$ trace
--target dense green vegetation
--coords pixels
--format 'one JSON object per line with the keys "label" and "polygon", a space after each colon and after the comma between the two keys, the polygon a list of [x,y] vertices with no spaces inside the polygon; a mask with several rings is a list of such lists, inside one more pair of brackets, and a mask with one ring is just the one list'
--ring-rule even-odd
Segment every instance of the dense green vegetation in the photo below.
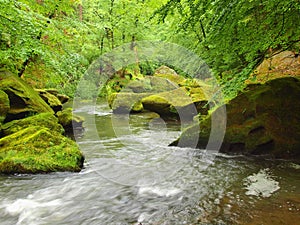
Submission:
{"label": "dense green vegetation", "polygon": [[[2,7],[0,16],[1,20],[0,28],[1,32],[1,67],[5,67],[24,78],[29,78],[28,81],[33,85],[40,87],[45,85],[48,87],[55,86],[63,88],[68,88],[64,86],[69,82],[72,82],[80,77],[88,63],[80,52],[79,40],[81,39],[78,34],[81,24],[71,22],[75,12],[71,1],[13,1],[5,0],[1,2]],[[64,90],[68,93],[68,89]]]}
{"label": "dense green vegetation", "polygon": [[[242,87],[245,80],[257,65],[265,58],[279,51],[289,49],[294,50],[298,55],[299,47],[300,3],[296,0],[283,1],[275,0],[271,1],[253,0],[249,1],[217,0],[166,0],[162,1],[146,0],[100,0],[90,1],[68,0],[53,1],[47,0],[23,0],[17,1],[1,0],[0,21],[0,65],[17,74],[35,87],[53,87],[58,88],[60,92],[73,95],[78,81],[91,63],[100,55],[112,49],[125,43],[134,43],[141,40],[160,40],[172,42],[182,45],[195,52],[207,62],[220,82],[226,89],[227,93],[233,93]],[[144,73],[149,73],[149,69],[142,68]],[[147,64],[151,71],[154,66]]]}
{"label": "dense green vegetation", "polygon": [[[238,1],[232,0],[211,0],[207,1],[197,0],[169,0],[166,5],[158,10],[157,14],[162,22],[171,19],[178,25],[176,30],[180,35],[175,35],[173,40],[197,52],[200,56],[204,58],[220,80],[227,87],[227,91],[233,91],[240,88],[249,75],[266,57],[270,57],[280,51],[290,49],[299,52],[300,32],[298,28],[300,24],[300,2],[296,0],[287,1],[277,0],[270,1],[254,0],[242,0]],[[180,15],[179,19],[173,20],[175,14]],[[185,41],[188,35],[189,40]]]}
{"label": "dense green vegetation", "polygon": [[130,1],[126,0],[120,1],[83,1],[85,2],[68,0],[52,1],[47,0],[41,1],[19,1],[1,0],[0,23],[0,65],[21,76],[34,86],[39,87],[54,87],[67,94],[72,95],[76,87],[77,82],[93,60],[94,60],[101,54],[111,50],[112,48],[127,42],[132,42],[136,40],[149,39],[156,38],[152,33],[158,34],[163,26],[148,21],[157,4],[153,1],[141,2],[143,1]]}

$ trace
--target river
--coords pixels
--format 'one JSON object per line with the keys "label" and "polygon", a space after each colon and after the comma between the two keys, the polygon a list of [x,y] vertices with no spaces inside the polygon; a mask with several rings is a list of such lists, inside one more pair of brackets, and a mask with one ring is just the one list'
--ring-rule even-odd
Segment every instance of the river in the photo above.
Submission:
{"label": "river", "polygon": [[168,147],[169,143],[179,136],[181,128],[179,121],[171,121],[165,122],[149,113],[126,116],[112,114],[105,104],[100,104],[95,108],[87,103],[76,108],[76,114],[84,116],[86,120],[85,125],[86,129],[84,135],[77,140],[86,157],[85,168],[79,173],[72,173],[64,172],[47,174],[29,175],[0,176],[0,224],[40,225],[49,224],[96,225],[151,224],[155,225],[202,224],[296,224],[300,221],[300,165],[294,162],[267,160],[237,156],[233,157],[220,154],[209,155],[206,151],[188,148]]}

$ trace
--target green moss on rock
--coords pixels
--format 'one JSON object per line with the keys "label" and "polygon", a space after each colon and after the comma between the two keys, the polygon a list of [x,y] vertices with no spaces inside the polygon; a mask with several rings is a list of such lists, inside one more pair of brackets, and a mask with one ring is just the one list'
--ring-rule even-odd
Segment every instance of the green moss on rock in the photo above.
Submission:
{"label": "green moss on rock", "polygon": [[161,92],[174,90],[178,88],[179,87],[178,84],[171,81],[169,79],[162,76],[153,76],[148,78],[150,81],[151,86],[152,90],[152,92],[156,93]]}
{"label": "green moss on rock", "polygon": [[[235,98],[230,101],[226,104],[227,116],[227,125],[225,137],[220,151],[228,153],[239,153],[255,155],[270,155],[279,158],[291,158],[300,157],[300,127],[299,123],[300,119],[300,82],[297,78],[287,77],[268,81],[264,84],[260,84],[250,85]],[[182,138],[190,136],[193,137],[198,134],[199,140],[196,147],[201,148],[206,148],[210,132],[210,125],[211,115],[199,123],[201,130],[195,133],[193,127],[183,131]],[[177,145],[180,141],[179,139],[170,145]],[[189,142],[185,142],[182,146],[189,146]]]}
{"label": "green moss on rock", "polygon": [[188,93],[185,88],[177,88],[177,89],[170,91],[158,93],[144,98],[143,97],[142,101],[144,108],[150,111],[153,111],[159,114],[163,117],[180,117],[180,119],[185,119],[181,117],[183,117],[187,120],[191,120],[200,110],[202,106],[208,102],[202,98],[203,96],[199,94],[202,97],[192,98]]}
{"label": "green moss on rock", "polygon": [[107,87],[118,85],[119,89],[113,88],[114,91],[107,91],[107,98],[110,108],[112,108],[114,113],[136,113],[144,111],[144,109],[155,112],[164,117],[169,117],[178,119],[191,120],[197,113],[201,113],[202,115],[206,115],[208,110],[207,103],[207,98],[205,94],[207,89],[211,89],[211,85],[205,85],[204,83],[194,79],[186,79],[178,74],[173,70],[166,66],[162,66],[156,70],[153,76],[148,76],[132,80],[121,79],[116,77],[109,81]]}
{"label": "green moss on rock", "polygon": [[53,93],[57,93],[52,90],[49,91],[44,89],[35,89],[35,91],[37,91],[42,99],[52,108],[54,112],[57,112],[62,110],[62,105],[61,101],[57,98],[55,94],[51,94]]}
{"label": "green moss on rock", "polygon": [[4,121],[8,112],[10,108],[10,102],[8,96],[4,91],[0,90],[0,124]]}
{"label": "green moss on rock", "polygon": [[166,98],[159,95],[152,95],[145,98],[143,98],[142,102],[145,108],[145,109],[156,112],[157,113],[161,115],[175,114],[172,112],[171,111],[171,103]]}
{"label": "green moss on rock", "polygon": [[177,84],[181,83],[185,81],[185,78],[179,75],[172,69],[166,66],[162,66],[155,70],[154,76],[162,78],[167,79],[172,82],[176,84]]}
{"label": "green moss on rock", "polygon": [[10,103],[10,108],[7,114],[6,119],[10,121],[10,120],[23,118],[30,115],[37,113],[47,112],[54,113],[50,106],[48,106],[46,102],[40,97],[36,91],[35,91],[27,84],[21,79],[13,74],[9,72],[5,71],[0,71],[0,89],[6,93],[9,99]]}
{"label": "green moss on rock", "polygon": [[22,119],[18,120],[14,120],[3,125],[2,128],[2,132],[5,136],[8,135],[12,134],[27,128],[27,127],[34,126],[38,126],[50,129],[51,130],[58,133],[63,134],[64,132],[63,126],[59,124],[58,118],[56,118],[53,114],[49,113],[41,113],[36,115]]}
{"label": "green moss on rock", "polygon": [[59,100],[61,103],[62,104],[64,104],[68,102],[70,98],[69,97],[69,96],[62,94],[57,94],[56,96]]}
{"label": "green moss on rock", "polygon": [[44,127],[35,126],[31,126],[0,139],[0,173],[10,174],[19,173],[37,173],[46,172],[69,171],[80,171],[83,166],[84,158],[77,145],[75,142],[65,137],[59,133]]}
{"label": "green moss on rock", "polygon": [[163,65],[161,66],[155,70],[154,75],[163,74],[167,74],[178,75],[175,70],[174,70],[167,66]]}
{"label": "green moss on rock", "polygon": [[82,130],[83,128],[83,126],[84,118],[81,117],[77,115],[74,115],[72,111],[72,108],[67,108],[62,111],[57,112],[57,115],[56,113],[59,122],[63,127],[65,129],[66,133],[70,134],[73,133],[73,129],[78,129]]}
{"label": "green moss on rock", "polygon": [[129,81],[126,86],[123,87],[122,92],[126,92],[143,93],[155,93],[173,90],[178,88],[178,84],[173,82],[166,78],[162,77],[150,76],[146,76],[146,77],[135,80]]}
{"label": "green moss on rock", "polygon": [[41,91],[49,93],[55,96],[60,102],[62,104],[66,103],[70,99],[67,95],[61,94],[58,93],[60,92],[56,89],[53,88],[49,89],[36,89],[39,93],[39,90],[43,90]]}
{"label": "green moss on rock", "polygon": [[144,97],[151,95],[151,93],[135,93],[122,92],[118,93],[114,93],[108,96],[108,103],[110,107],[113,111],[115,113],[120,113],[120,114],[124,113],[128,113],[130,112],[135,113],[143,111],[144,108],[141,101]]}
{"label": "green moss on rock", "polygon": [[151,83],[150,85],[150,80],[148,78],[144,78],[142,79],[130,81],[122,92],[125,91],[126,93],[127,89],[129,92],[140,93],[151,92],[152,90]]}

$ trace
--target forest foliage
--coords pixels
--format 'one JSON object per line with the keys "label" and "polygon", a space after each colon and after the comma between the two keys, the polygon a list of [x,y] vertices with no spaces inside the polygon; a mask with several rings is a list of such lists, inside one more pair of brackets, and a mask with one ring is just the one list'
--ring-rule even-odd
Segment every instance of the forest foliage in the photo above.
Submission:
{"label": "forest foliage", "polygon": [[[270,1],[262,0],[210,0],[206,1],[200,0],[169,0],[165,5],[155,12],[155,13],[162,23],[169,19],[173,20],[175,14],[180,16],[176,20],[177,32],[180,35],[174,35],[172,40],[181,44],[197,52],[207,62],[228,92],[236,90],[241,88],[251,72],[266,58],[285,50],[294,50],[296,58],[299,53],[300,31],[300,2],[297,0],[274,0]],[[189,35],[189,41],[183,41],[183,34]]]}
{"label": "forest foliage", "polygon": [[69,95],[74,93],[78,81],[91,63],[101,55],[122,44],[144,40],[159,40],[176,43],[190,49],[205,60],[227,92],[234,93],[243,86],[243,82],[263,59],[283,50],[288,49],[295,51],[295,57],[299,52],[300,30],[300,2],[296,0],[275,0],[271,1],[259,0],[165,0],[161,1],[149,0],[97,0],[93,1],[69,0],[52,1],[48,0],[0,0],[1,4],[0,15],[0,65],[25,79],[35,87],[54,87]]}

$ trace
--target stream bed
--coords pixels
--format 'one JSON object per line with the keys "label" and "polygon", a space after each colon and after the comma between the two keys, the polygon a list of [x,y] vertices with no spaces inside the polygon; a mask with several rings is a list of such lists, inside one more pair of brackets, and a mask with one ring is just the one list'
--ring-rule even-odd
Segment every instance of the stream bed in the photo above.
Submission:
{"label": "stream bed", "polygon": [[53,224],[92,225],[114,225],[139,224],[143,225],[214,224],[295,224],[300,221],[300,165],[294,162],[278,160],[264,160],[260,158],[249,158],[241,156],[229,156],[221,154],[210,154],[202,150],[188,148],[168,147],[168,145],[180,135],[182,125],[177,121],[170,121],[166,122],[151,113],[147,113],[131,115],[113,115],[104,102],[94,107],[87,103],[83,103],[75,109],[75,113],[85,117],[85,134],[76,139],[86,157],[85,168],[79,173],[58,173],[31,175],[0,176],[0,224],[40,225]]}

